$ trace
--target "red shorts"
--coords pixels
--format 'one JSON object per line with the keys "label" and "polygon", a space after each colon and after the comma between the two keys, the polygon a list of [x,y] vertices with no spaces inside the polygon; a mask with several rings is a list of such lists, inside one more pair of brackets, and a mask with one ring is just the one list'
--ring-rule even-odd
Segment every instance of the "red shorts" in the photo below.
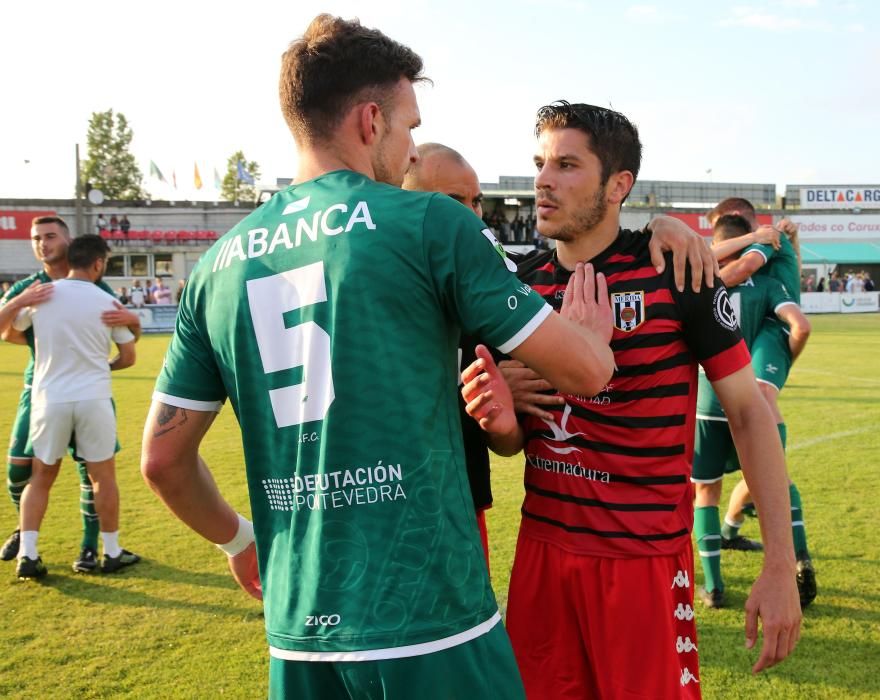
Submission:
{"label": "red shorts", "polygon": [[487,566],[487,570],[489,570],[489,551],[488,536],[485,513],[486,508],[476,509],[476,517],[482,545]]}
{"label": "red shorts", "polygon": [[701,698],[693,602],[693,555],[690,541],[678,555],[620,559],[571,554],[555,546],[520,534],[511,576],[507,613],[507,627],[529,700],[553,700],[595,698],[626,700],[641,698]]}

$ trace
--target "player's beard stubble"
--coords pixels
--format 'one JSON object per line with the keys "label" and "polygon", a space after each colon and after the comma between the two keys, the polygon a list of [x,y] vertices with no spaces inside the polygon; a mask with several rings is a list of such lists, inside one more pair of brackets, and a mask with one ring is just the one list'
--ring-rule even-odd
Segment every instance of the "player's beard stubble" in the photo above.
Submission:
{"label": "player's beard stubble", "polygon": [[[605,199],[604,187],[599,187],[590,199],[576,209],[568,220],[560,224],[559,228],[553,231],[547,231],[543,230],[539,219],[537,227],[540,234],[551,239],[566,242],[571,242],[575,240],[581,235],[594,229],[606,216],[608,205]],[[558,205],[558,201],[551,192],[538,192],[539,197]]]}

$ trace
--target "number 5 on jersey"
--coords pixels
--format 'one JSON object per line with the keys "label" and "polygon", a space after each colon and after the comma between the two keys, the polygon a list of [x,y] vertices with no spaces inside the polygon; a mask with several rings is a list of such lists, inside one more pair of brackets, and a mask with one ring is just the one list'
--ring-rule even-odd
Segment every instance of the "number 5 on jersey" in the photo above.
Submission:
{"label": "number 5 on jersey", "polygon": [[303,366],[303,383],[270,390],[269,396],[278,428],[324,419],[335,397],[330,361],[330,338],[327,332],[311,320],[288,328],[284,324],[284,313],[327,301],[323,261],[270,276],[247,281],[247,293],[252,320],[263,368],[266,374]]}

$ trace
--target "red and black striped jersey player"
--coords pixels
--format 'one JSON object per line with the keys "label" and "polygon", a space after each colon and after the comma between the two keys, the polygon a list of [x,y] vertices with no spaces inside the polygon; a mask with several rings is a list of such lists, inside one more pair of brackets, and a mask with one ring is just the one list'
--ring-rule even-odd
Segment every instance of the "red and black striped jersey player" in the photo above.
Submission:
{"label": "red and black striped jersey player", "polygon": [[596,396],[562,395],[561,402],[541,405],[544,417],[522,412],[514,398],[539,377],[522,368],[508,377],[513,399],[485,347],[478,348],[479,360],[466,371],[468,410],[489,433],[495,451],[511,454],[522,448],[525,456],[525,496],[508,600],[507,625],[529,700],[576,698],[698,698],[701,692],[693,601],[693,492],[689,483],[693,446],[698,364],[702,365],[725,409],[747,481],[762,513],[774,513],[773,520],[760,522],[766,547],[763,566],[746,604],[745,633],[748,648],[757,645],[759,618],[764,630],[754,673],[780,662],[794,649],[799,637],[801,616],[796,585],[783,451],[771,414],[761,398],[731,304],[720,279],[695,291],[699,280],[675,281],[671,263],[660,272],[649,257],[649,235],[619,228],[620,207],[631,190],[640,168],[641,145],[635,126],[622,114],[596,106],[558,102],[538,110],[535,184],[538,231],[556,242],[556,250],[536,252],[519,263],[518,275],[558,310],[573,270],[578,293],[610,295],[606,313],[614,315],[611,343],[617,369],[606,387]]}

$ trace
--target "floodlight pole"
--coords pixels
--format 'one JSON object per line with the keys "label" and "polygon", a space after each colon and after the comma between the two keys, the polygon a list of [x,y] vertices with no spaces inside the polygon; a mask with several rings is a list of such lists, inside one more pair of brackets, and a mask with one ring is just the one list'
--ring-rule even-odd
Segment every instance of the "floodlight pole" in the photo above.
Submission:
{"label": "floodlight pole", "polygon": [[81,172],[80,165],[79,144],[76,144],[75,149],[76,173],[75,206],[76,232],[77,236],[82,235],[85,231],[83,216],[82,194]]}

